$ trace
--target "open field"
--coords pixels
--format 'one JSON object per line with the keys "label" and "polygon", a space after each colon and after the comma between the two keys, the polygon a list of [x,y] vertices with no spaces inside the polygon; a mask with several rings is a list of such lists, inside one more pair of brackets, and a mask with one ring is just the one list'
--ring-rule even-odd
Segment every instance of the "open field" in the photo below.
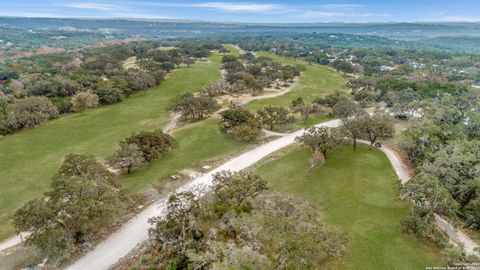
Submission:
{"label": "open field", "polygon": [[128,191],[137,191],[157,181],[162,180],[167,177],[182,169],[189,168],[195,168],[209,162],[214,161],[229,154],[235,154],[250,143],[237,141],[221,134],[218,125],[218,119],[208,119],[196,123],[190,124],[185,127],[180,129],[173,134],[178,143],[178,148],[168,154],[161,159],[153,161],[145,168],[125,177],[123,182],[125,187]]}
{"label": "open field", "polygon": [[309,65],[305,62],[291,58],[287,58],[266,52],[257,52],[256,56],[265,56],[270,58],[283,64],[295,65],[302,64],[308,69],[302,73],[299,81],[291,91],[282,96],[275,98],[263,100],[257,100],[250,103],[247,107],[254,110],[268,105],[289,106],[292,100],[298,97],[302,97],[306,101],[311,101],[317,97],[325,96],[336,91],[346,91],[345,84],[347,81],[347,77],[326,66],[319,65],[315,64]]}
{"label": "open field", "polygon": [[231,51],[228,53],[236,56],[242,55],[241,54],[241,52],[236,45],[230,44],[226,44],[222,45],[228,50]]}
{"label": "open field", "polygon": [[119,141],[134,132],[144,130],[161,129],[170,118],[166,108],[172,98],[184,92],[198,90],[209,83],[219,79],[220,55],[214,55],[210,57],[211,63],[198,63],[188,68],[181,68],[173,73],[170,77],[159,86],[133,96],[120,103],[102,107],[82,113],[78,113],[62,117],[34,129],[19,132],[0,139],[0,171],[2,172],[0,181],[0,240],[4,239],[13,234],[13,229],[10,223],[13,212],[25,202],[42,194],[48,187],[54,174],[60,165],[64,156],[70,153],[89,154],[104,158],[112,154],[118,146]]}
{"label": "open field", "polygon": [[133,56],[126,59],[123,64],[123,68],[126,69],[140,69],[140,68],[136,62],[136,56]]}
{"label": "open field", "polygon": [[348,146],[329,154],[326,164],[309,171],[309,164],[310,152],[296,147],[274,155],[257,167],[256,171],[266,179],[272,189],[304,197],[319,206],[320,213],[324,218],[325,222],[338,228],[348,234],[350,240],[346,255],[338,266],[339,269],[423,269],[427,266],[442,265],[439,250],[433,246],[411,235],[404,234],[399,230],[398,225],[401,218],[408,214],[409,209],[408,204],[398,199],[397,178],[387,158],[378,150],[371,150],[362,145],[355,152]]}
{"label": "open field", "polygon": [[[131,97],[120,103],[62,117],[37,128],[16,133],[0,139],[0,170],[2,171],[0,197],[0,241],[14,234],[10,223],[13,212],[25,202],[42,194],[48,187],[64,156],[69,153],[88,154],[94,155],[101,159],[108,157],[117,149],[119,141],[133,132],[163,128],[169,119],[167,107],[172,98],[184,92],[198,90],[210,82],[220,79],[220,55],[210,56],[211,63],[198,63],[189,68],[180,68],[159,86]],[[211,161],[219,160],[226,155],[237,153],[248,145],[225,137],[220,134],[215,120],[207,120],[185,126],[173,135],[179,143],[179,148],[161,159],[153,162],[143,169],[133,174],[124,177],[123,182],[127,190],[136,192],[182,169],[196,167]],[[314,88],[317,72],[307,72],[301,77],[304,83],[311,82],[307,85],[298,84],[292,91],[297,95],[303,95]],[[325,69],[325,76],[334,76],[332,82],[338,78],[343,81],[332,84],[339,86],[344,84],[341,74]],[[282,97],[262,100],[262,104],[276,104]],[[306,125],[325,120],[327,118],[312,116]],[[237,49],[232,46],[226,47],[234,53],[238,53]],[[282,58],[285,62],[291,59]],[[325,68],[318,66],[320,71]]]}

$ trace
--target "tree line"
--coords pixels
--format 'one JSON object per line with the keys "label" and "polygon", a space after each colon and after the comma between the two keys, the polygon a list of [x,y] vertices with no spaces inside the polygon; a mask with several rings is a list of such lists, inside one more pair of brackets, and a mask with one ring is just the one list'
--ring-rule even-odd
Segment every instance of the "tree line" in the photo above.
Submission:
{"label": "tree line", "polygon": [[[12,60],[0,66],[0,134],[7,134],[19,129],[35,127],[50,119],[56,118],[61,114],[76,112],[95,107],[99,104],[109,104],[116,103],[137,92],[145,90],[162,82],[166,74],[180,65],[191,65],[196,59],[207,57],[212,50],[218,50],[222,48],[222,44],[181,42],[175,43],[163,43],[156,41],[145,41],[94,48],[86,48],[78,51],[47,54]],[[138,68],[124,68],[123,63],[128,57],[135,57]],[[167,45],[171,47],[164,50],[158,48]]]}

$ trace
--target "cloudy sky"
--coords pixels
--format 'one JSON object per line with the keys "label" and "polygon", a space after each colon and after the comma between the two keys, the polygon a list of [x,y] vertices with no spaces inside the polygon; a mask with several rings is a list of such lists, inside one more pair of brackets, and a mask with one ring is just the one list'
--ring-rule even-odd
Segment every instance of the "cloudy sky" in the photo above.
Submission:
{"label": "cloudy sky", "polygon": [[89,1],[61,0],[0,0],[0,16],[43,17],[77,17],[100,18],[112,17],[135,18],[180,19],[215,21],[288,23],[299,22],[382,22],[401,21],[405,22],[420,21],[480,21],[480,0],[369,0],[355,1],[333,0],[327,1],[321,0],[315,1],[311,0],[253,1],[210,1],[188,0],[115,0],[93,0]]}

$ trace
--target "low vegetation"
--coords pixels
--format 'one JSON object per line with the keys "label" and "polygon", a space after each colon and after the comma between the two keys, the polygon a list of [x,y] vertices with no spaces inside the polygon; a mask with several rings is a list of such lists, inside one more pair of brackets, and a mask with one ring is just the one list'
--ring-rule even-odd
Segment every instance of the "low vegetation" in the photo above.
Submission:
{"label": "low vegetation", "polygon": [[310,204],[318,206],[315,211],[327,225],[333,226],[343,231],[350,240],[346,246],[345,255],[332,269],[419,269],[434,265],[443,265],[440,250],[428,242],[418,239],[402,231],[399,226],[400,221],[409,215],[410,208],[408,203],[399,199],[398,180],[388,160],[383,153],[360,144],[354,152],[351,147],[341,146],[332,151],[323,165],[311,168],[308,161],[311,153],[300,148],[289,149],[279,154],[275,154],[256,167],[255,172],[265,179],[272,191],[280,192],[303,198]]}
{"label": "low vegetation", "polygon": [[254,114],[247,110],[243,108],[239,107],[233,107],[220,113],[220,131],[225,134],[229,135],[236,139],[244,141],[249,141],[254,139],[258,137],[262,134],[262,127],[261,123]]}
{"label": "low vegetation", "polygon": [[145,254],[137,261],[130,262],[130,266],[135,269],[169,269],[202,268],[229,269],[234,265],[235,269],[266,269],[270,268],[283,269],[308,269],[318,266],[327,267],[344,255],[345,248],[348,241],[344,234],[324,224],[319,216],[315,214],[315,208],[304,200],[292,196],[266,191],[266,181],[251,172],[236,172],[222,171],[215,175],[212,194],[200,200],[190,192],[177,193],[169,196],[166,216],[153,219],[151,222],[154,226],[150,232],[152,243]]}

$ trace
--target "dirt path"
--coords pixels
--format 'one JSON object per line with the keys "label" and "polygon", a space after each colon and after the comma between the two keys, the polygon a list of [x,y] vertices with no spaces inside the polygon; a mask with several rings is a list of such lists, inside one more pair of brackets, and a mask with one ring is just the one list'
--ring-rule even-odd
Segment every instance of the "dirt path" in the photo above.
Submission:
{"label": "dirt path", "polygon": [[[435,214],[436,225],[439,229],[443,231],[454,241],[458,244],[462,244],[467,254],[471,254],[475,255],[480,256],[479,252],[475,251],[478,246],[474,241],[469,238],[466,234],[456,228],[446,220],[439,215]],[[403,162],[399,155],[395,151],[387,146],[383,145],[383,146],[379,148],[386,155],[400,180],[402,184],[407,183],[411,178],[410,172],[407,166]],[[370,144],[369,142],[365,141],[360,141],[361,143]]]}
{"label": "dirt path", "polygon": [[[66,269],[89,269],[93,270],[100,269],[108,269],[113,264],[125,256],[136,247],[148,239],[148,230],[150,227],[148,220],[153,217],[161,216],[165,215],[166,197],[150,206],[126,223],[120,229],[98,245],[94,250],[88,253]],[[196,178],[176,191],[182,191],[191,190],[196,192],[200,196],[204,195],[208,191],[212,184],[212,175],[223,170],[232,170],[236,171],[246,169],[270,154],[294,143],[296,137],[302,134],[305,130],[300,130],[292,133],[275,133],[279,138],[259,146],[232,159],[220,166],[203,175]],[[441,217],[436,214],[436,224],[440,229],[448,234],[451,239],[458,243],[463,245],[468,254],[479,254],[473,250],[477,247],[476,243]],[[380,150],[385,153],[402,183],[408,182],[411,178],[408,170],[394,150],[386,146],[382,146]],[[0,244],[0,251],[20,243],[20,242],[12,238],[8,241]],[[341,122],[338,120],[332,120],[316,126],[335,127],[340,126]],[[363,140],[362,143],[368,143]]]}
{"label": "dirt path", "polygon": [[163,132],[166,133],[171,134],[176,127],[176,126],[178,122],[181,117],[181,114],[176,113],[178,114],[173,114],[173,115],[170,120],[167,124],[163,129]]}
{"label": "dirt path", "polygon": [[277,97],[282,96],[288,93],[293,90],[293,89],[297,84],[300,79],[299,77],[296,77],[293,82],[289,85],[285,87],[281,87],[280,89],[271,88],[267,88],[263,90],[264,94],[256,96],[249,94],[243,94],[238,96],[226,95],[220,96],[215,99],[220,103],[227,101],[234,102],[240,105],[245,105],[252,101],[257,100],[268,99]]}

